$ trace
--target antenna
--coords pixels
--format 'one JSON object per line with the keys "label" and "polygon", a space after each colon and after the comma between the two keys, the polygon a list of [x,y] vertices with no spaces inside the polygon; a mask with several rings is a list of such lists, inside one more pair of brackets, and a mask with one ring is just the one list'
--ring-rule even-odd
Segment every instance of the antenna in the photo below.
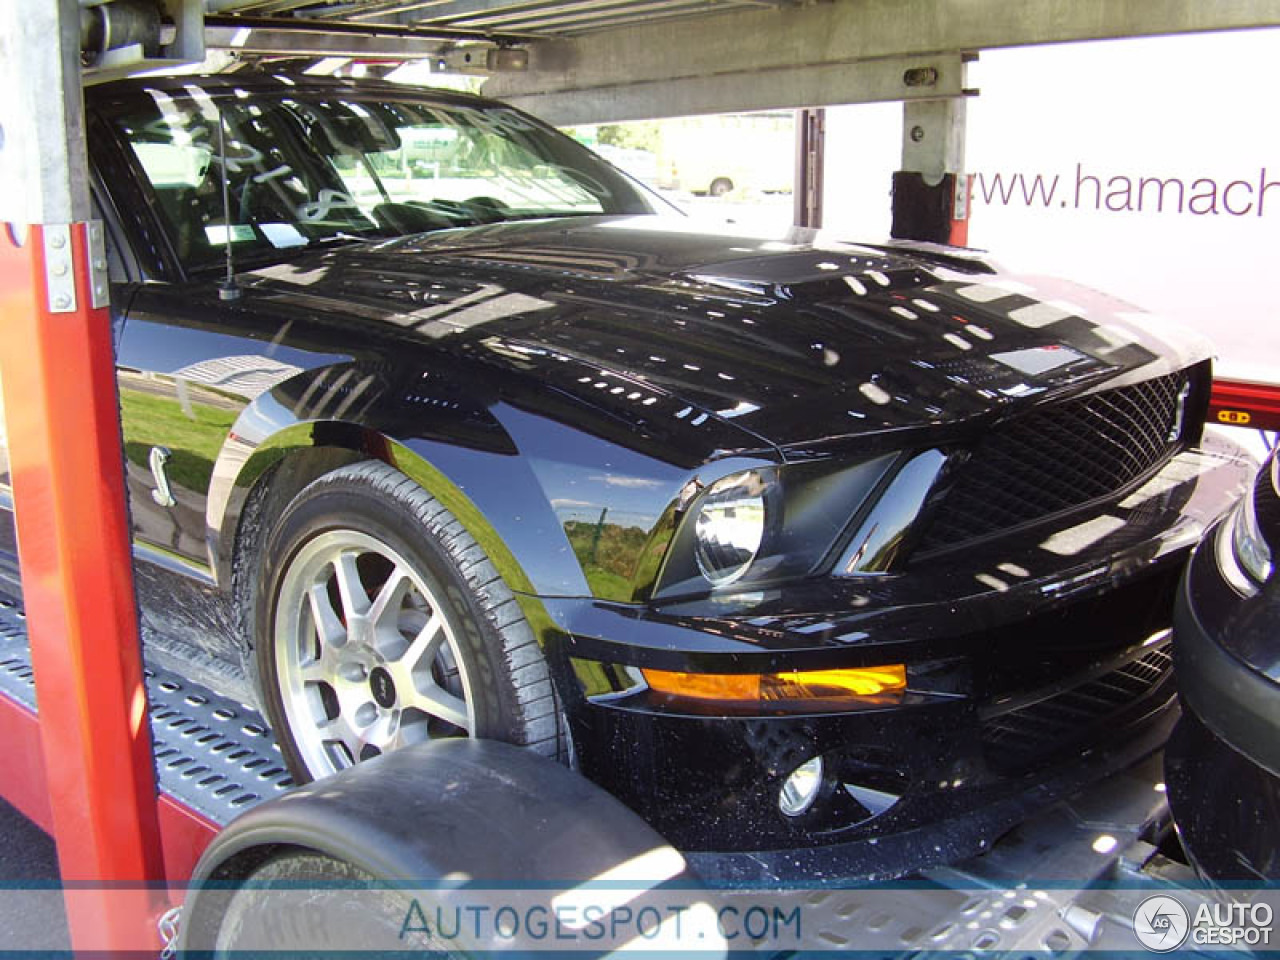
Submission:
{"label": "antenna", "polygon": [[229,301],[239,299],[241,292],[235,278],[232,248],[232,226],[230,214],[229,192],[225,137],[225,124],[222,111],[218,110],[219,128],[218,137],[222,200],[225,226],[224,242],[226,273],[225,279],[218,286],[220,300]]}

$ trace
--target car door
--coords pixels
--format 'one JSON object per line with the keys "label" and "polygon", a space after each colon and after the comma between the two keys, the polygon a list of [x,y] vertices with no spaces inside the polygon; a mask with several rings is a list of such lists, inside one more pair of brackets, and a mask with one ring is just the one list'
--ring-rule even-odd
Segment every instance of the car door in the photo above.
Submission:
{"label": "car door", "polygon": [[[229,603],[230,583],[217,579],[210,548],[209,503],[217,470],[233,475],[252,446],[232,431],[250,403],[271,404],[265,395],[306,368],[346,362],[350,359],[299,346],[295,341],[307,315],[247,290],[243,299],[223,297],[220,287],[221,236],[226,234],[221,176],[200,111],[161,110],[136,96],[125,108],[127,120],[91,123],[91,154],[125,241],[137,256],[139,282],[124,302],[117,351],[117,371],[126,480],[131,505],[136,577],[144,624],[158,645],[190,660],[238,665],[242,647],[239,616]],[[231,200],[232,240],[244,234],[242,198],[251,190],[269,198],[262,185],[240,183]],[[245,430],[271,432],[274,422],[264,414]],[[197,269],[187,272],[191,259],[199,260]]]}
{"label": "car door", "polygon": [[151,176],[164,190],[159,202],[181,204],[190,199],[193,182],[203,182],[208,157],[195,154],[163,125],[150,129],[147,148],[136,152],[90,112],[90,154],[107,229],[108,257],[113,266],[112,304],[126,489],[129,497],[137,590],[144,632],[153,650],[169,654],[195,669],[219,662],[237,668],[240,650],[223,594],[212,573],[207,538],[207,502],[214,466],[235,421],[248,402],[243,378],[259,363],[263,338],[251,331],[240,337],[231,333],[212,278],[189,281],[169,270],[161,254],[166,242],[160,232],[146,178]]}

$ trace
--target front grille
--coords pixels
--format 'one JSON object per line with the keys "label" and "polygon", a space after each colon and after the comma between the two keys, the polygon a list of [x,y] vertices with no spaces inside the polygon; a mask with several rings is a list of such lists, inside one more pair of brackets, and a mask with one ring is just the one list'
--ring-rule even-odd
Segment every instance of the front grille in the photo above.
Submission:
{"label": "front grille", "polygon": [[1171,675],[1172,659],[1167,641],[1111,672],[1043,699],[987,718],[982,724],[981,735],[985,755],[990,766],[997,771],[1008,772],[1026,768],[1036,762],[1050,760],[1069,748],[1089,742],[1100,728],[1105,727],[1112,737],[1127,720],[1141,717],[1172,695],[1172,687],[1163,682]]}
{"label": "front grille", "polygon": [[986,537],[1111,496],[1153,471],[1175,452],[1178,438],[1170,439],[1178,423],[1179,395],[1188,381],[1185,372],[1179,373],[1061,403],[1012,421],[980,440],[958,473],[918,548],[922,554]]}

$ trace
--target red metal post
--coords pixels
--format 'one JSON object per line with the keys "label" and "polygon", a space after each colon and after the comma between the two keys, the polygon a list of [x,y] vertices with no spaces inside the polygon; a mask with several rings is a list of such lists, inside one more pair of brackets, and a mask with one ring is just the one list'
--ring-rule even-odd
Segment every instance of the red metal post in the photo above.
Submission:
{"label": "red metal post", "polygon": [[[46,781],[63,882],[76,889],[66,897],[72,942],[77,949],[136,950],[141,932],[164,906],[164,874],[134,591],[109,311],[93,308],[86,223],[74,223],[68,232],[34,225],[22,248],[0,235],[0,355],[21,566],[37,694]],[[50,294],[49,279],[74,276],[74,295]]]}
{"label": "red metal post", "polygon": [[38,718],[22,706],[0,694],[0,742],[3,746],[4,775],[0,780],[0,794],[22,814],[46,832],[53,833],[53,823],[45,777]]}
{"label": "red metal post", "polygon": [[969,246],[969,227],[971,211],[971,176],[964,173],[955,174],[953,182],[952,209],[950,220],[950,232],[948,243],[953,246],[964,247]]}
{"label": "red metal post", "polygon": [[1217,423],[1268,431],[1280,431],[1280,384],[1215,378],[1212,389],[1210,404],[1210,420]]}

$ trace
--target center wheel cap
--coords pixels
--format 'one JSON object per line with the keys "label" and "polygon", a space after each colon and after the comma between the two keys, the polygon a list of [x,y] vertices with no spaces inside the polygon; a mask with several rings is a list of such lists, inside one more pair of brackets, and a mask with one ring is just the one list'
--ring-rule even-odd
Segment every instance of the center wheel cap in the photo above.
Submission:
{"label": "center wheel cap", "polygon": [[385,709],[389,709],[395,705],[397,698],[395,686],[390,674],[384,667],[377,667],[370,674],[369,683],[373,698],[378,705]]}

